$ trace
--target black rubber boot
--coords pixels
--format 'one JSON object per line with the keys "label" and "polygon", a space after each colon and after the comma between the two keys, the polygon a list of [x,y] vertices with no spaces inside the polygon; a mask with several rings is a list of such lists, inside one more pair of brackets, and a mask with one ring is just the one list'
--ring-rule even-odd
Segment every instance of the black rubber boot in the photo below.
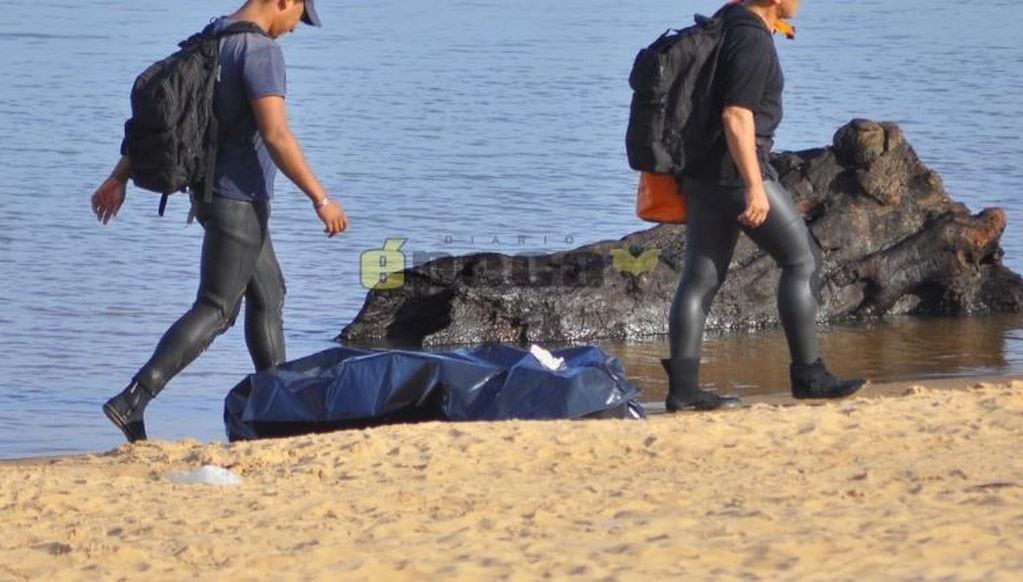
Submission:
{"label": "black rubber boot", "polygon": [[103,411],[113,424],[121,430],[130,443],[147,439],[143,417],[145,407],[155,397],[135,379],[131,384],[120,393],[106,402],[103,406]]}
{"label": "black rubber boot", "polygon": [[741,402],[737,396],[729,395],[721,395],[698,388],[698,382],[699,360],[679,358],[681,359],[662,359],[662,364],[668,376],[669,384],[669,391],[666,401],[666,410],[670,413],[685,411],[707,411],[735,407]]}
{"label": "black rubber boot", "polygon": [[821,359],[811,364],[791,364],[790,369],[790,374],[792,385],[792,393],[795,399],[838,399],[847,397],[857,392],[867,384],[867,380],[861,379],[842,380],[830,373]]}

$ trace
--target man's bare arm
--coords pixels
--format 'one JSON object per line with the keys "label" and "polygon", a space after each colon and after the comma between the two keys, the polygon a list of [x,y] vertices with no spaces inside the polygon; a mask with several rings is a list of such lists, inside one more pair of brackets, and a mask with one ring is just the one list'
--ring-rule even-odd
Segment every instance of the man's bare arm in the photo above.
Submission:
{"label": "man's bare arm", "polygon": [[739,106],[726,106],[722,114],[723,127],[730,152],[747,187],[746,199],[748,208],[739,216],[739,221],[749,226],[756,228],[765,222],[770,209],[765,190],[756,148],[755,119],[752,110]]}
{"label": "man's bare arm", "polygon": [[329,235],[333,236],[347,229],[347,217],[339,204],[328,197],[327,193],[311,170],[298,142],[288,125],[286,108],[284,98],[279,96],[267,96],[251,102],[258,129],[276,165],[312,202]]}

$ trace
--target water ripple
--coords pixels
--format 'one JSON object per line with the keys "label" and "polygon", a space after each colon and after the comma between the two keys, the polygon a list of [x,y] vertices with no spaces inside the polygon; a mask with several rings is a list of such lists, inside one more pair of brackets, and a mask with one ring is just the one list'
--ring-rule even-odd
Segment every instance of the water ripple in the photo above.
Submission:
{"label": "water ripple", "polygon": [[[290,36],[281,42],[289,63],[289,115],[314,169],[333,194],[344,202],[353,222],[348,235],[328,242],[302,194],[281,179],[274,208],[273,237],[290,288],[284,319],[292,357],[323,349],[360,307],[367,292],[359,284],[358,257],[390,237],[406,238],[411,253],[553,252],[646,228],[632,213],[636,178],[624,162],[623,136],[630,95],[626,79],[636,50],[665,28],[687,23],[690,12],[713,12],[721,1],[700,0],[681,6],[674,0],[464,1],[437,4],[384,0],[321,7],[327,27]],[[1,60],[0,145],[7,173],[0,187],[0,351],[11,362],[0,369],[0,457],[103,450],[119,440],[96,408],[144,363],[161,333],[194,299],[202,230],[183,226],[188,201],[174,196],[165,219],[154,216],[158,197],[133,189],[118,219],[102,228],[88,212],[89,195],[114,164],[132,78],[213,16],[206,0],[126,3],[23,3],[12,5],[0,35],[13,57]],[[779,147],[798,150],[829,143],[837,127],[855,116],[900,122],[922,159],[940,172],[950,193],[973,208],[1003,206],[1011,218],[1003,240],[1008,264],[1023,271],[1019,154],[1023,117],[1013,115],[1023,82],[1017,73],[1023,57],[1013,19],[1004,18],[1005,3],[977,3],[956,15],[960,30],[985,32],[936,37],[948,28],[944,13],[922,0],[805,4],[797,42],[778,41],[789,86]],[[236,327],[223,336],[154,404],[152,431],[162,437],[224,438],[218,414],[224,393],[249,371],[243,335]],[[948,346],[941,357],[920,360],[933,348],[908,335],[893,343],[896,363],[876,357],[881,375],[1023,370],[1023,335],[1008,326],[993,362],[980,347]],[[961,336],[970,329],[950,327],[928,333]],[[641,369],[649,354],[626,362]],[[852,332],[841,341],[859,342]]]}

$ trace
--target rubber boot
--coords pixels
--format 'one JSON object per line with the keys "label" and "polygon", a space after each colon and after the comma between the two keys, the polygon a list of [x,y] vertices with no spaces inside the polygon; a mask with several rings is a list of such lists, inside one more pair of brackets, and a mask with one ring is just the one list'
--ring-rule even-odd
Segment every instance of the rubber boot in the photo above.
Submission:
{"label": "rubber boot", "polygon": [[130,443],[147,440],[143,417],[145,407],[155,396],[137,381],[133,380],[123,391],[103,404],[103,411],[113,424],[121,430]]}
{"label": "rubber boot", "polygon": [[792,385],[792,393],[795,399],[838,399],[847,397],[857,392],[867,384],[867,380],[861,379],[842,380],[830,373],[820,358],[811,364],[791,364],[790,369],[790,374]]}
{"label": "rubber boot", "polygon": [[738,406],[740,400],[737,396],[727,395],[721,395],[698,388],[699,359],[678,359],[663,359],[662,364],[668,376],[669,384],[669,391],[666,401],[666,410],[670,413],[685,411],[707,411]]}

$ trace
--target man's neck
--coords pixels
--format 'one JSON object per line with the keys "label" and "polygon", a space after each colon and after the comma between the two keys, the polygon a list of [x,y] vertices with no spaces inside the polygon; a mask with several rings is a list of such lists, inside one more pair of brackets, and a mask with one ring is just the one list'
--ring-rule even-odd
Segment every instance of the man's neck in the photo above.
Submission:
{"label": "man's neck", "polygon": [[775,26],[779,19],[776,5],[772,4],[763,4],[750,0],[745,0],[742,5],[747,9],[760,17],[764,21],[769,31],[775,31]]}
{"label": "man's neck", "polygon": [[270,28],[273,21],[272,15],[268,14],[267,11],[262,9],[262,5],[250,2],[244,5],[229,17],[233,21],[248,21],[254,23],[268,33],[270,32]]}

